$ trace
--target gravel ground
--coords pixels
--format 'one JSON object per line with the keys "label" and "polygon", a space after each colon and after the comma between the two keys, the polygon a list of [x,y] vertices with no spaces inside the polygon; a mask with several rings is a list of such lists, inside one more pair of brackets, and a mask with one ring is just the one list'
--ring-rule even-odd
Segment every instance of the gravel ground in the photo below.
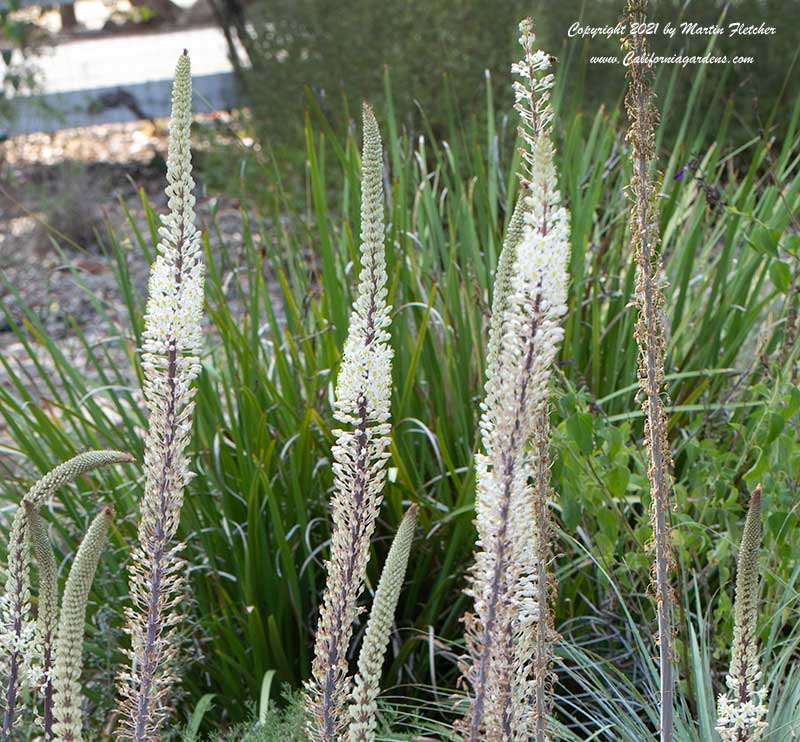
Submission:
{"label": "gravel ground", "polygon": [[[8,174],[0,184],[0,302],[14,321],[21,317],[18,295],[42,319],[50,336],[59,339],[62,350],[76,363],[86,364],[84,353],[69,323],[74,319],[91,341],[101,341],[104,334],[91,299],[77,287],[73,271],[78,271],[95,298],[124,324],[127,316],[117,291],[110,258],[104,252],[100,235],[106,234],[105,221],[119,234],[129,234],[123,203],[141,230],[147,228],[137,189],[142,188],[159,214],[165,211],[163,156],[166,151],[166,126],[139,122],[20,137],[0,145],[0,164]],[[0,354],[28,377],[34,396],[44,402],[33,360],[11,331],[7,318],[0,312]],[[242,242],[239,202],[215,199],[216,222],[227,247],[236,251]],[[136,285],[144,296],[149,268],[143,255],[132,249],[129,269]],[[208,214],[213,200],[199,197],[197,211],[201,222]],[[0,471],[6,454],[1,448],[10,441],[0,420]],[[0,386],[10,383],[0,366]],[[53,239],[63,248],[61,253],[52,246]]]}
{"label": "gravel ground", "polygon": [[[106,220],[116,230],[125,229],[125,215],[120,200],[130,209],[138,225],[146,224],[137,189],[141,187],[159,210],[165,205],[160,154],[166,150],[166,133],[146,123],[115,125],[19,137],[4,143],[0,158],[5,161],[6,170],[0,202],[0,269],[25,302],[43,318],[55,338],[69,331],[64,319],[69,315],[84,326],[94,317],[89,298],[76,291],[70,268],[78,270],[97,297],[112,304],[116,301],[112,271],[101,242]],[[18,318],[17,300],[8,286],[0,284],[0,297],[14,318]],[[143,257],[132,255],[132,272],[137,282],[145,281],[148,268]],[[0,349],[12,342],[6,321],[0,318]],[[52,243],[57,242],[63,254]]]}

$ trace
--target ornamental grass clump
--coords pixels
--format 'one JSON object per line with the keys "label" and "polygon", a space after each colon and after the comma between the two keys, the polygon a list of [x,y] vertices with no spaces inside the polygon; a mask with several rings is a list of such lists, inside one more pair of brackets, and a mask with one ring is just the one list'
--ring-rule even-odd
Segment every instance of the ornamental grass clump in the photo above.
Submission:
{"label": "ornamental grass clump", "polygon": [[363,110],[363,131],[361,218],[361,267],[357,297],[354,304],[336,387],[335,417],[344,427],[334,431],[336,442],[333,448],[334,493],[332,500],[333,529],[329,559],[326,563],[327,577],[318,622],[311,678],[306,686],[307,731],[310,739],[332,742],[347,733],[348,714],[347,707],[351,686],[347,655],[358,610],[358,598],[363,590],[371,538],[382,499],[389,445],[392,350],[389,343],[390,308],[387,303],[387,277],[385,265],[382,172],[382,147],[378,126],[371,108],[365,104]]}
{"label": "ornamental grass clump", "polygon": [[174,81],[167,164],[167,189],[169,212],[159,230],[158,254],[151,268],[142,353],[145,398],[149,425],[145,443],[145,486],[140,508],[138,543],[132,555],[129,578],[132,606],[127,612],[127,628],[131,638],[130,668],[120,675],[120,738],[141,742],[159,739],[167,712],[165,703],[174,679],[170,667],[178,651],[175,630],[183,615],[177,605],[181,592],[183,564],[180,554],[182,545],[174,541],[185,490],[192,476],[185,451],[191,439],[194,390],[192,384],[200,372],[201,326],[203,305],[204,269],[199,232],[195,225],[190,139],[192,89],[189,57],[185,51],[178,60]]}
{"label": "ornamental grass clump", "polygon": [[[635,301],[638,313],[635,335],[639,350],[639,385],[645,419],[644,438],[649,461],[650,509],[654,554],[653,577],[657,612],[660,690],[660,739],[664,742],[672,740],[673,724],[672,590],[670,582],[673,560],[669,521],[671,478],[671,457],[667,436],[667,420],[665,410],[667,399],[664,376],[664,361],[666,349],[664,319],[664,298],[661,286],[663,268],[658,249],[659,240],[658,181],[653,173],[655,156],[655,132],[658,121],[658,113],[653,102],[652,67],[646,63],[647,46],[645,34],[637,34],[625,40],[625,48],[633,52],[635,61],[628,67],[629,82],[626,98],[626,107],[630,123],[627,138],[631,146],[632,175],[628,190],[630,202],[630,229],[637,262]],[[644,24],[646,17],[646,1],[628,0],[629,23]]]}
{"label": "ornamental grass clump", "polygon": [[562,333],[561,320],[566,310],[569,219],[558,189],[551,132],[552,114],[550,95],[553,82],[548,54],[536,50],[532,23],[529,18],[520,24],[524,59],[511,69],[523,79],[514,84],[516,107],[521,117],[522,201],[511,220],[498,269],[491,322],[485,401],[480,424],[482,451],[476,457],[476,519],[478,546],[467,592],[474,600],[474,611],[465,617],[467,655],[462,670],[471,688],[469,709],[457,727],[466,740],[531,740],[539,719],[546,709],[537,709],[536,677],[544,678],[549,662],[535,651],[546,569],[538,560],[537,539],[550,537],[536,532],[537,498],[549,489],[530,484],[549,466],[540,460],[541,446],[531,444],[537,420],[547,413],[550,375]]}
{"label": "ornamental grass clump", "polygon": [[78,455],[56,467],[39,480],[23,497],[21,506],[15,513],[9,536],[7,573],[4,593],[0,601],[0,617],[3,629],[3,648],[7,654],[4,660],[4,715],[1,739],[5,742],[10,739],[17,719],[17,706],[23,681],[30,675],[34,686],[40,687],[45,696],[45,715],[50,704],[52,656],[47,656],[53,641],[52,631],[54,623],[52,595],[54,578],[47,571],[53,567],[48,555],[39,567],[44,570],[44,603],[40,600],[38,631],[30,616],[29,546],[38,554],[39,526],[34,523],[35,533],[31,533],[30,514],[35,511],[60,488],[82,475],[100,467],[118,463],[129,463],[133,460],[129,453],[117,451],[90,451]]}
{"label": "ornamental grass clump", "polygon": [[762,674],[759,665],[756,631],[758,615],[758,584],[759,580],[758,563],[762,535],[761,518],[761,486],[757,486],[751,496],[738,557],[734,612],[734,632],[730,666],[726,679],[726,684],[729,692],[720,694],[718,701],[718,716],[716,730],[724,742],[752,742],[761,738],[767,727],[766,721],[768,689],[764,686],[759,687]]}

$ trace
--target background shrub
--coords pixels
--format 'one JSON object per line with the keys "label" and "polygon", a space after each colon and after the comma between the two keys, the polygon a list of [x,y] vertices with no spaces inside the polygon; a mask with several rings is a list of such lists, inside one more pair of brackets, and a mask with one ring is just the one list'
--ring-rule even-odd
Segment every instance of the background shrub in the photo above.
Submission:
{"label": "background shrub", "polygon": [[[566,0],[555,4],[541,0],[449,0],[433,3],[421,0],[393,3],[358,0],[344,4],[328,0],[284,0],[244,3],[237,0],[213,0],[219,22],[225,28],[246,101],[252,108],[254,126],[262,143],[281,148],[281,155],[295,155],[302,139],[301,120],[309,91],[339,133],[350,114],[341,104],[342,96],[351,101],[369,100],[377,107],[385,97],[383,70],[388,66],[394,82],[396,112],[400,122],[419,132],[424,120],[437,136],[445,133],[451,116],[485,115],[480,79],[488,71],[499,110],[510,111],[512,100],[507,74],[516,53],[517,21],[528,14],[534,18],[541,47],[552,51],[563,65],[570,65],[566,110],[592,112],[600,106],[615,107],[621,100],[625,70],[618,64],[586,64],[590,56],[620,55],[619,37],[568,38],[567,30],[576,21],[590,26],[617,25],[623,6],[616,0]],[[726,107],[715,103],[731,101],[741,130],[734,135],[740,143],[772,124],[784,135],[786,119],[772,116],[776,104],[792,101],[792,87],[786,68],[797,63],[797,48],[789,32],[795,9],[779,0],[750,0],[686,3],[681,0],[654,2],[650,18],[658,23],[692,21],[704,26],[735,21],[757,26],[762,23],[778,27],[778,34],[712,38],[678,33],[671,39],[660,33],[650,39],[653,53],[753,55],[755,63],[662,68],[658,89],[663,94],[668,86],[675,92],[674,104],[682,108],[696,75],[708,76],[707,100],[715,100],[714,111],[718,123]],[[665,116],[665,130],[671,141],[676,135],[678,116]]]}

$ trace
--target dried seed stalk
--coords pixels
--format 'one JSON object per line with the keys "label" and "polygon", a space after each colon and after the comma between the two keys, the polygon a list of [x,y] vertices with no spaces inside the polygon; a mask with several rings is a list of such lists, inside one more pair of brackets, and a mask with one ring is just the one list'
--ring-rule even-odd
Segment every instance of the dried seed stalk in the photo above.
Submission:
{"label": "dried seed stalk", "polygon": [[[657,195],[657,181],[651,173],[655,158],[655,131],[659,119],[653,100],[652,71],[643,60],[647,50],[646,37],[641,33],[624,40],[627,49],[633,51],[635,59],[628,69],[629,80],[626,103],[630,124],[627,137],[631,145],[632,176],[628,191],[631,202],[630,227],[638,267],[635,298],[638,314],[635,335],[639,348],[639,382],[645,421],[645,444],[649,459],[648,475],[651,499],[651,520],[654,536],[655,559],[653,573],[657,608],[660,688],[660,737],[663,742],[670,742],[673,732],[673,663],[671,642],[673,598],[670,583],[673,561],[669,520],[671,481],[671,457],[667,438],[666,393],[664,380],[665,334],[663,315],[664,298],[660,284],[663,269],[658,251],[659,235]],[[646,18],[646,0],[628,0],[629,23],[643,24]]]}

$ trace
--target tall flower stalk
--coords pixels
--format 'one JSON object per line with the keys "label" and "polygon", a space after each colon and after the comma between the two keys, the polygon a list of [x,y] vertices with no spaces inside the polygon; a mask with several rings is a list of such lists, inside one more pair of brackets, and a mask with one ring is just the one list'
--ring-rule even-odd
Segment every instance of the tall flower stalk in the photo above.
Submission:
{"label": "tall flower stalk", "polygon": [[[658,113],[653,102],[652,69],[646,62],[647,44],[645,34],[637,34],[625,40],[626,48],[633,52],[634,59],[628,70],[629,80],[626,98],[626,107],[630,123],[627,138],[631,146],[632,176],[628,191],[631,202],[630,229],[638,267],[635,296],[638,313],[635,335],[639,348],[639,383],[645,420],[644,433],[649,462],[648,476],[651,500],[651,520],[655,555],[654,576],[658,629],[660,692],[660,739],[669,742],[673,734],[673,705],[672,608],[673,600],[670,582],[673,560],[669,521],[671,478],[671,456],[667,439],[666,394],[664,379],[665,333],[663,318],[664,297],[659,283],[663,270],[658,250],[659,236],[657,181],[653,174],[655,156],[655,132],[658,122]],[[628,0],[629,23],[643,24],[646,19],[647,0]]]}
{"label": "tall flower stalk", "polygon": [[83,640],[85,627],[85,614],[90,590],[114,515],[113,507],[105,507],[94,519],[81,543],[66,582],[58,624],[55,646],[55,663],[53,676],[54,700],[53,716],[55,720],[53,729],[55,742],[80,742],[82,738],[82,698],[80,680],[82,669]]}
{"label": "tall flower stalk", "polygon": [[131,641],[130,667],[120,678],[122,725],[119,737],[140,742],[157,740],[166,714],[165,701],[174,680],[170,668],[176,653],[175,629],[182,616],[177,606],[182,578],[181,544],[174,542],[185,489],[191,478],[186,452],[191,437],[194,389],[191,384],[200,372],[201,329],[204,277],[200,236],[195,224],[190,138],[192,88],[188,53],[184,52],[177,62],[173,92],[167,166],[168,212],[159,231],[158,255],[151,268],[143,345],[144,396],[147,404],[149,426],[145,444],[145,488],[141,503],[137,546],[132,555],[129,578],[132,607],[126,614]]}
{"label": "tall flower stalk", "polygon": [[559,637],[555,630],[552,603],[557,587],[556,580],[551,570],[552,550],[552,529],[548,502],[551,491],[550,468],[550,432],[549,409],[546,404],[537,416],[534,433],[534,444],[535,448],[533,521],[536,539],[535,544],[535,568],[538,579],[537,588],[538,619],[535,625],[535,633],[529,638],[534,642],[533,659],[533,716],[532,729],[535,742],[545,742],[550,739],[547,720],[552,703],[551,687],[554,676],[552,666],[555,643]]}
{"label": "tall flower stalk", "polygon": [[53,682],[55,651],[55,642],[59,618],[58,601],[58,568],[53,548],[48,535],[46,526],[36,507],[26,501],[25,505],[29,527],[29,538],[38,570],[38,583],[37,650],[41,658],[41,679],[43,702],[42,724],[45,740],[53,740]]}
{"label": "tall flower stalk", "polygon": [[350,709],[349,742],[375,742],[376,716],[376,702],[380,689],[380,680],[383,663],[400,594],[404,581],[416,524],[417,506],[413,504],[404,516],[386,559],[376,591],[358,661],[358,673],[355,678]]}
{"label": "tall flower stalk", "polygon": [[758,616],[758,584],[759,580],[758,563],[762,536],[761,515],[761,485],[752,492],[738,557],[734,615],[734,631],[730,667],[725,681],[729,692],[720,695],[718,701],[718,717],[716,729],[724,742],[753,742],[761,738],[766,728],[767,700],[768,691],[766,687],[759,687],[761,672],[759,665],[756,631]]}
{"label": "tall flower stalk", "polygon": [[361,267],[357,297],[354,304],[336,387],[335,417],[344,427],[335,431],[336,443],[333,448],[334,493],[332,500],[333,529],[329,559],[326,564],[327,578],[319,616],[311,678],[306,688],[307,730],[310,739],[333,742],[345,735],[348,720],[347,705],[351,686],[347,655],[358,610],[357,601],[363,589],[371,537],[381,502],[388,457],[392,351],[389,345],[390,308],[387,304],[382,185],[382,145],[376,120],[370,106],[363,105],[363,128],[361,223]]}
{"label": "tall flower stalk", "polygon": [[537,473],[539,449],[530,445],[536,421],[546,408],[551,370],[563,332],[560,322],[566,308],[569,219],[558,190],[551,133],[552,112],[549,93],[553,83],[549,58],[543,51],[536,51],[532,22],[528,19],[520,23],[524,59],[512,68],[523,80],[514,84],[517,110],[521,116],[523,225],[519,239],[514,216],[504,250],[511,249],[510,260],[501,260],[496,281],[494,308],[502,313],[492,317],[485,400],[480,425],[483,451],[476,456],[476,520],[478,543],[468,594],[474,599],[474,612],[465,617],[467,657],[462,670],[473,691],[468,712],[458,727],[466,740],[529,740],[536,715],[534,690],[536,626],[540,613],[540,574],[537,568],[536,491],[531,482]]}
{"label": "tall flower stalk", "polygon": [[133,460],[129,453],[117,451],[92,451],[82,453],[59,465],[43,477],[24,495],[21,506],[14,516],[9,536],[7,573],[4,593],[0,601],[0,618],[2,622],[3,644],[8,653],[5,668],[3,727],[0,736],[2,742],[10,741],[17,715],[17,708],[24,664],[31,656],[30,648],[35,639],[35,628],[30,619],[29,530],[28,508],[38,508],[61,487],[73,481],[82,475],[100,467],[118,463],[129,463]]}

